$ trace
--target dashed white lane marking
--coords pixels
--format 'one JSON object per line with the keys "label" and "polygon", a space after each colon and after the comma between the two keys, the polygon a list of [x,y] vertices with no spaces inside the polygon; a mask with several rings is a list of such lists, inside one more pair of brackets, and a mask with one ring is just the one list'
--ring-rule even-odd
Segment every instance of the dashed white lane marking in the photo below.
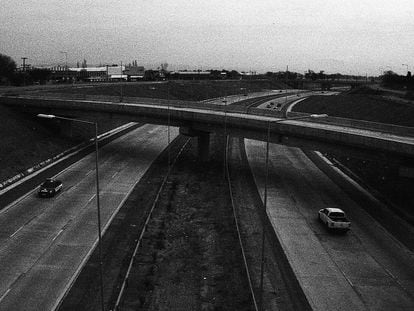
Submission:
{"label": "dashed white lane marking", "polygon": [[10,237],[14,237],[18,232],[24,228],[24,225],[23,225],[18,229],[11,235],[10,236]]}
{"label": "dashed white lane marking", "polygon": [[9,288],[0,298],[0,302],[5,298],[10,291],[12,289]]}
{"label": "dashed white lane marking", "polygon": [[[95,198],[96,194],[94,194],[88,201],[87,203],[89,203]],[[86,203],[85,207],[87,205]]]}
{"label": "dashed white lane marking", "polygon": [[65,230],[61,229],[55,236],[52,240],[53,241]]}

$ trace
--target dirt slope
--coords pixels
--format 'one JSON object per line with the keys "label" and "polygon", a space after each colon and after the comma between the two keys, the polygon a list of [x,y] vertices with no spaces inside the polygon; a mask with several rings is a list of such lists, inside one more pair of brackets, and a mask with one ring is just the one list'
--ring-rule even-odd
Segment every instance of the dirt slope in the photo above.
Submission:
{"label": "dirt slope", "polygon": [[0,154],[0,181],[3,181],[32,166],[77,144],[79,141],[62,137],[56,134],[56,130],[47,127],[40,122],[35,117],[14,111],[7,107],[0,105],[0,133],[1,137]]}

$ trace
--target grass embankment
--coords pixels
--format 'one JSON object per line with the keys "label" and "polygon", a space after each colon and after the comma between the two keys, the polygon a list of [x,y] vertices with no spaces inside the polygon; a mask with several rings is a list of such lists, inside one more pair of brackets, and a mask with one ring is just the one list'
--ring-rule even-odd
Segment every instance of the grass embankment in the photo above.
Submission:
{"label": "grass embankment", "polygon": [[[119,83],[96,85],[93,87],[82,87],[82,85],[75,85],[75,88],[69,87],[65,89],[59,89],[59,93],[82,95],[95,95],[120,96],[122,91],[122,96],[127,97],[138,97],[155,98],[175,100],[183,100],[196,101],[231,95],[255,92],[273,89],[281,89],[285,88],[285,84],[276,81],[258,80],[205,81],[181,80],[183,81],[173,81],[157,83]],[[50,89],[51,92],[57,92],[54,89]]]}
{"label": "grass embankment", "polygon": [[60,136],[56,135],[56,129],[47,127],[34,117],[26,114],[14,111],[7,107],[0,105],[0,131],[1,137],[0,160],[0,182],[8,179],[30,167],[64,151],[77,144],[79,140],[64,138]]}
{"label": "grass embankment", "polygon": [[314,96],[295,105],[294,111],[314,113],[326,113],[331,116],[370,121],[375,122],[393,124],[403,126],[414,126],[414,105],[400,103],[384,99],[380,96],[361,94],[342,94],[335,96]]}
{"label": "grass embankment", "polygon": [[[326,113],[331,116],[355,119],[413,127],[414,125],[414,104],[395,102],[388,99],[384,99],[381,95],[373,95],[372,92],[363,95],[361,89],[355,92],[334,96],[315,96],[297,104],[293,110],[298,112],[319,113]],[[364,181],[366,185],[376,190],[383,200],[392,203],[414,219],[414,213],[412,206],[414,199],[414,179],[402,176],[400,176],[400,168],[401,164],[384,160],[360,159],[339,152],[326,155],[330,158],[334,158],[347,167]],[[408,163],[408,161],[402,164],[414,168],[414,163]]]}

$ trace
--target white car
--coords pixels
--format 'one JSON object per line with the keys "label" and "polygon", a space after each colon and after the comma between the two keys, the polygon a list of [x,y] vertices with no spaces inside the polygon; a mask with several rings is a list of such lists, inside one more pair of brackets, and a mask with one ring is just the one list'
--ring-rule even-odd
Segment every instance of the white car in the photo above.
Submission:
{"label": "white car", "polygon": [[350,228],[351,224],[349,220],[348,220],[344,211],[338,208],[324,208],[320,210],[319,209],[318,216],[319,220],[326,225],[328,229],[333,230],[344,231],[348,231]]}

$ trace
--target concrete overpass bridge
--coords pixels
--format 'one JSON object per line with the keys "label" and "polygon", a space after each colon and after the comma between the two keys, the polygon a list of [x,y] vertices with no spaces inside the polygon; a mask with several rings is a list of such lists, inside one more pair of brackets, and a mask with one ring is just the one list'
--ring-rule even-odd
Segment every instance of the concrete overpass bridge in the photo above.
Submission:
{"label": "concrete overpass bridge", "polygon": [[[228,106],[213,104],[203,104],[191,102],[131,99],[123,99],[128,102],[116,102],[100,100],[82,100],[59,98],[49,98],[34,96],[0,96],[0,103],[30,113],[56,114],[61,116],[84,119],[100,123],[115,120],[119,120],[175,126],[179,127],[182,134],[198,137],[200,158],[204,160],[208,158],[209,134],[214,133],[230,135],[298,147],[313,150],[347,153],[353,156],[358,156],[391,160],[405,166],[413,166],[414,160],[414,128],[397,126],[354,120],[329,117],[321,119],[313,119],[289,120],[283,119],[277,112],[256,108],[249,109],[247,114],[245,108],[236,105]],[[64,132],[70,133],[72,125],[70,121],[63,121],[59,120],[61,128]],[[289,113],[288,118],[304,117],[304,114]]]}

